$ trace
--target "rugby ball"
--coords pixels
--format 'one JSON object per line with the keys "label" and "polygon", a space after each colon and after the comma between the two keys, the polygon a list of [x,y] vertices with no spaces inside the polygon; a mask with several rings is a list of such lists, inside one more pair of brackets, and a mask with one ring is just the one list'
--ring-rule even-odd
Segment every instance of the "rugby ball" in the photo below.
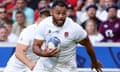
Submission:
{"label": "rugby ball", "polygon": [[49,48],[51,49],[60,48],[60,39],[57,37],[53,37],[49,38],[49,39],[47,43],[48,47]]}

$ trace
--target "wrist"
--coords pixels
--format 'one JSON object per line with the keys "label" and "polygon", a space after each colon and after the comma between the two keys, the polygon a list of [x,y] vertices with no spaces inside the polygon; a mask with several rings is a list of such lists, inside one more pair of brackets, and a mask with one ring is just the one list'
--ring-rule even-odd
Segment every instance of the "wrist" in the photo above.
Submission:
{"label": "wrist", "polygon": [[39,56],[46,57],[46,54],[44,50],[41,50],[40,54],[39,52]]}

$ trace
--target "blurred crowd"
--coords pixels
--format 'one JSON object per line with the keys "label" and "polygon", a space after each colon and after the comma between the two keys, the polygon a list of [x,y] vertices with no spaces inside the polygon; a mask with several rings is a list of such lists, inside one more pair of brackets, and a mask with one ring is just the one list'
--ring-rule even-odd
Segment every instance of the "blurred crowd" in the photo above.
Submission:
{"label": "blurred crowd", "polygon": [[[85,29],[87,32],[91,42],[94,44],[97,42],[120,42],[120,17],[120,0],[64,0],[67,4],[68,5],[68,9],[66,13],[66,15],[72,19]],[[0,42],[17,42],[19,36],[22,30],[27,27],[33,24],[38,23],[41,21],[41,16],[45,11],[47,15],[48,10],[50,12],[51,7],[54,0],[0,0]]]}

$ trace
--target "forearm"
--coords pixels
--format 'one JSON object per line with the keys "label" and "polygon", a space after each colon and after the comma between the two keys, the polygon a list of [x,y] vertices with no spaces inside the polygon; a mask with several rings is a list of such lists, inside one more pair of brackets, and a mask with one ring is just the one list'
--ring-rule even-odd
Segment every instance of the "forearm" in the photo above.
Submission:
{"label": "forearm", "polygon": [[41,48],[38,47],[40,46],[34,45],[33,47],[33,51],[36,55],[40,56],[44,56],[43,55]]}
{"label": "forearm", "polygon": [[23,63],[29,67],[29,64],[33,61],[29,60],[24,51],[16,51],[15,56]]}
{"label": "forearm", "polygon": [[89,55],[92,62],[97,62],[96,56],[91,43],[90,42],[88,37],[86,38],[79,43],[83,45],[87,48],[86,49],[88,54]]}
{"label": "forearm", "polygon": [[44,41],[42,40],[36,40],[35,38],[33,45],[33,51],[36,55],[44,57],[52,57],[57,55],[59,51],[59,49],[55,48],[57,49],[50,49],[46,46],[43,51],[41,47]]}
{"label": "forearm", "polygon": [[15,56],[23,63],[28,66],[33,62],[30,60],[29,59],[26,55],[26,51],[28,47],[27,45],[22,44],[18,43],[16,47]]}
{"label": "forearm", "polygon": [[41,48],[41,47],[43,43],[43,42],[44,41],[35,39],[33,44],[33,48],[32,48],[34,53],[39,56],[43,56],[43,52],[42,54],[43,50]]}
{"label": "forearm", "polygon": [[97,60],[94,50],[93,51],[92,46],[88,45],[89,48],[87,48],[87,52],[90,57],[91,61],[93,62],[97,62]]}

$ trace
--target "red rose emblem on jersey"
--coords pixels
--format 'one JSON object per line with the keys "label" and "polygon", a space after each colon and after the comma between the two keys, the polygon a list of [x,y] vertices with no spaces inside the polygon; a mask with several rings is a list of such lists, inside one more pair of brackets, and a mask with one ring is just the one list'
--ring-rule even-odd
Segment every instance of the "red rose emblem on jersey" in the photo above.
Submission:
{"label": "red rose emblem on jersey", "polygon": [[69,33],[68,32],[64,32],[64,36],[67,37],[69,36]]}

